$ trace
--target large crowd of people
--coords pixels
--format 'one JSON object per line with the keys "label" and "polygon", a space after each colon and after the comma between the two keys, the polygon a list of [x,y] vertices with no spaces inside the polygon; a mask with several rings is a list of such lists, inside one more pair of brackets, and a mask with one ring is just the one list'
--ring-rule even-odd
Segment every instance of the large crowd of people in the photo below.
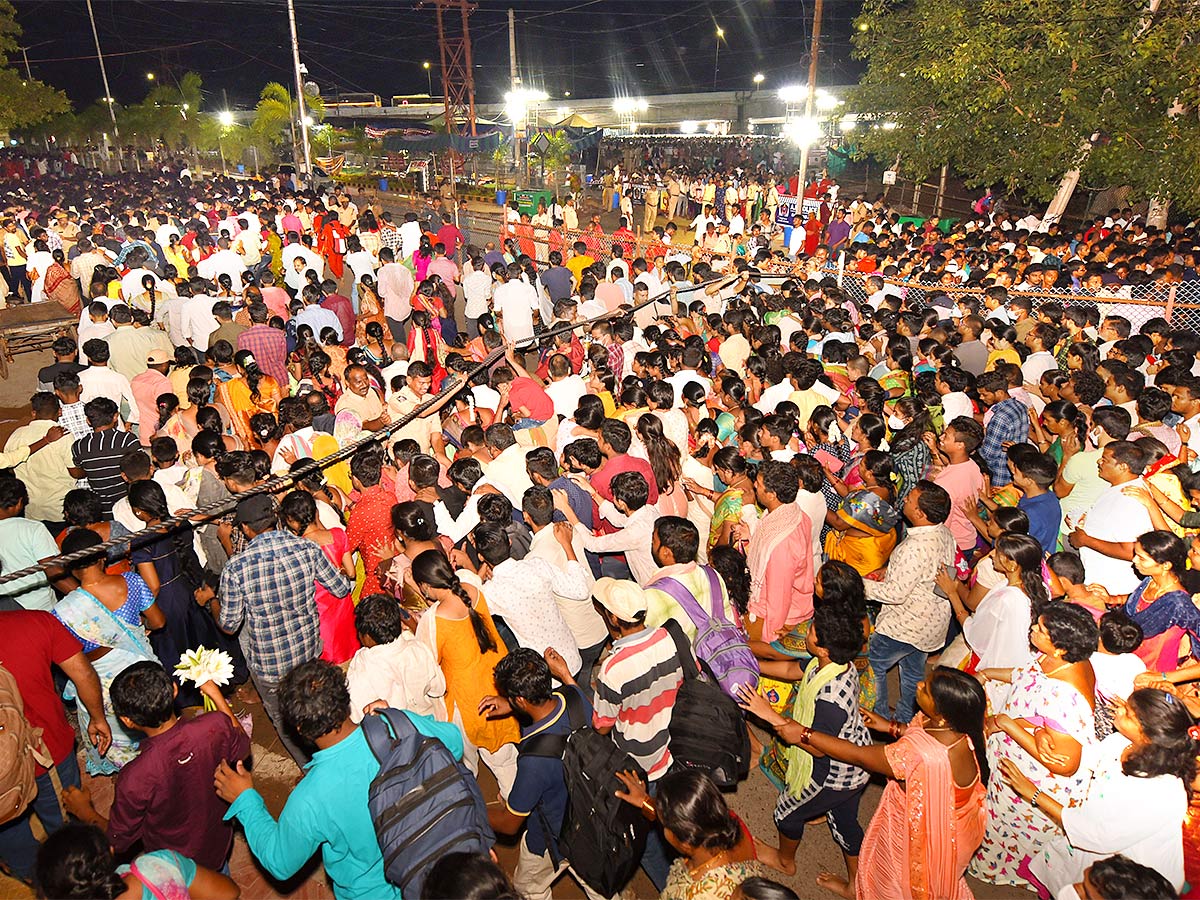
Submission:
{"label": "large crowd of people", "polygon": [[[24,742],[0,768],[0,861],[46,897],[238,897],[228,865],[237,830],[264,871],[287,880],[318,851],[336,897],[550,897],[559,878],[574,878],[589,898],[616,896],[637,876],[668,900],[786,899],[807,824],[824,815],[846,866],[818,876],[819,890],[862,900],[972,897],[971,879],[1061,898],[1175,897],[1200,891],[1200,724],[1200,338],[1122,288],[1196,282],[1197,225],[1154,229],[1126,209],[1077,232],[1024,225],[986,205],[947,231],[813,183],[820,206],[785,245],[770,208],[775,184],[725,173],[656,191],[638,234],[628,212],[610,234],[573,199],[488,225],[435,197],[399,208],[290,180],[197,180],[175,166],[117,176],[44,164],[0,184],[0,229],[8,306],[55,301],[80,319],[30,384],[29,412],[0,453],[1,572],[40,571],[0,581],[0,717]],[[274,734],[303,772],[277,816],[256,787],[254,735]],[[756,767],[777,788],[773,833],[752,833],[723,796]],[[199,646],[229,655],[227,678],[193,683],[175,670]],[[868,290],[862,298],[838,287],[834,260],[845,249]],[[520,844],[508,872],[490,851],[496,842]],[[488,769],[502,801],[486,805],[476,778]],[[873,813],[859,810],[871,780],[885,786]],[[93,801],[98,779],[112,779],[111,809]]]}

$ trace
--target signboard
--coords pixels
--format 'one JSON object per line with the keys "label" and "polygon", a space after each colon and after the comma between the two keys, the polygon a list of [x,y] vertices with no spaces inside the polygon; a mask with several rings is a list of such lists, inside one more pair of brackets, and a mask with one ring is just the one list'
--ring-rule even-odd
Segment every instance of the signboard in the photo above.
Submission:
{"label": "signboard", "polygon": [[[793,222],[793,217],[796,212],[797,197],[781,194],[775,218],[775,225],[782,227],[790,227]],[[811,213],[820,216],[820,200],[815,198],[804,198],[802,202],[801,213],[799,221],[806,221]]]}
{"label": "signboard", "polygon": [[544,132],[539,132],[537,136],[530,142],[530,148],[540,155],[544,154],[551,144]]}
{"label": "signboard", "polygon": [[894,170],[884,170],[882,178],[882,183],[885,185],[895,185],[897,181],[897,172]]}

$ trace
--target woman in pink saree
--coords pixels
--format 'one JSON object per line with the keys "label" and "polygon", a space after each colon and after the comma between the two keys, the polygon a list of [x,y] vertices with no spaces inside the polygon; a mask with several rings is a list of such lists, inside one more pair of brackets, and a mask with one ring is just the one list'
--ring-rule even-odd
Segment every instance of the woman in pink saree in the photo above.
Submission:
{"label": "woman in pink saree", "polygon": [[907,727],[865,711],[862,716],[869,727],[897,738],[894,743],[861,747],[788,720],[775,727],[783,740],[887,776],[889,781],[864,838],[853,885],[829,873],[820,874],[817,884],[842,896],[862,900],[970,900],[973,896],[963,875],[985,832],[984,800],[988,769],[984,751],[983,724],[987,701],[977,679],[949,667],[939,667],[916,688],[920,712]]}

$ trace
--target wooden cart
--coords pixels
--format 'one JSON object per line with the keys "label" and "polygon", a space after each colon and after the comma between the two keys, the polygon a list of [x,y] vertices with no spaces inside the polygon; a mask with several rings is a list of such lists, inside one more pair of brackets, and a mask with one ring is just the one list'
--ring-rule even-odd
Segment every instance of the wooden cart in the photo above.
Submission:
{"label": "wooden cart", "polygon": [[51,301],[15,306],[0,310],[0,378],[7,379],[9,372],[9,364],[15,354],[48,349],[59,336],[77,337],[78,314],[72,314],[59,303]]}

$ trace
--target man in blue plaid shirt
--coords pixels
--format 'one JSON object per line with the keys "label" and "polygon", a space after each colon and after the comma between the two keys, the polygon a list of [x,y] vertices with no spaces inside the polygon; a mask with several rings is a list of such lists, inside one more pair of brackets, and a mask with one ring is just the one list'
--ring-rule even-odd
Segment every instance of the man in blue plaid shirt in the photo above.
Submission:
{"label": "man in blue plaid shirt", "polygon": [[352,585],[314,542],[277,528],[277,516],[272,498],[267,495],[255,495],[239,503],[235,521],[249,541],[246,549],[229,560],[221,575],[219,600],[214,600],[213,613],[224,632],[233,633],[243,626],[248,667],[263,704],[286,749],[302,768],[309,760],[309,754],[292,740],[282,722],[277,693],[279,681],[297,665],[319,657],[322,651],[318,610],[314,596],[317,582],[336,596],[346,596]]}
{"label": "man in blue plaid shirt", "polygon": [[990,409],[980,453],[987,463],[992,487],[1004,487],[1013,480],[1007,466],[1007,447],[1013,443],[1027,443],[1030,425],[1028,408],[1020,401],[1009,397],[1007,378],[1001,372],[984,372],[977,380],[977,388],[980,398]]}

